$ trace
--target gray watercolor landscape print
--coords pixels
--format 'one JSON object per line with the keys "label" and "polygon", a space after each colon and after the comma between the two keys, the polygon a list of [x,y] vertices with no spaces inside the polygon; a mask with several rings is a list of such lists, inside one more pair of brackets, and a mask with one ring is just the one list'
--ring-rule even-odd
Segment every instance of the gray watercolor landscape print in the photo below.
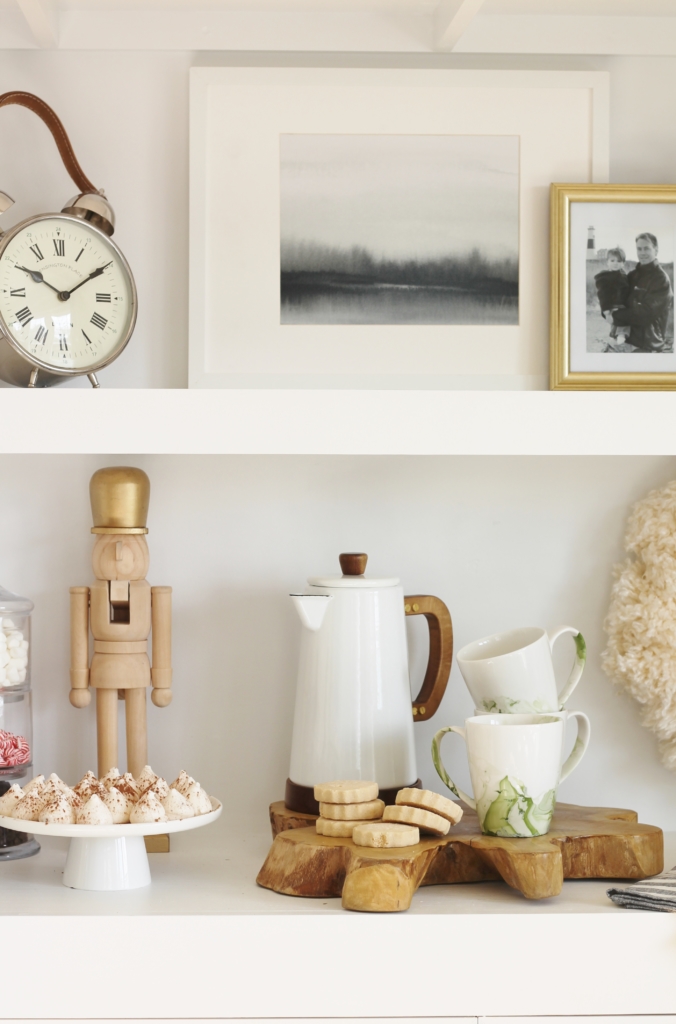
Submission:
{"label": "gray watercolor landscape print", "polygon": [[519,138],[515,136],[281,135],[280,144],[281,324],[414,324],[511,325],[518,324]]}

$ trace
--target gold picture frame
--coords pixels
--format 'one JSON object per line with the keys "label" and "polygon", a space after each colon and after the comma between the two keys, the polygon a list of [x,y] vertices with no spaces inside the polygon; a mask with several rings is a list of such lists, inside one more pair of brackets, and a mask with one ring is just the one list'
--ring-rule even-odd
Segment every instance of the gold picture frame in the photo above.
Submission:
{"label": "gold picture frame", "polygon": [[[551,184],[551,234],[550,389],[555,390],[676,390],[676,357],[674,339],[674,262],[676,258],[676,185],[563,184]],[[633,247],[643,232],[658,241],[657,253],[662,248],[667,258],[663,271],[671,280],[671,298],[668,313],[663,296],[659,329],[650,324],[628,328],[628,333],[613,337],[609,331],[616,330],[615,319],[639,320],[641,291],[627,266],[640,264]],[[612,307],[609,324],[594,293],[594,285],[610,250],[626,254],[626,261],[619,265],[627,276],[626,305]],[[601,243],[596,249],[598,220],[602,225]],[[618,265],[619,256],[613,256],[612,269]],[[586,248],[581,249],[586,230]],[[648,348],[652,336],[654,348]]]}

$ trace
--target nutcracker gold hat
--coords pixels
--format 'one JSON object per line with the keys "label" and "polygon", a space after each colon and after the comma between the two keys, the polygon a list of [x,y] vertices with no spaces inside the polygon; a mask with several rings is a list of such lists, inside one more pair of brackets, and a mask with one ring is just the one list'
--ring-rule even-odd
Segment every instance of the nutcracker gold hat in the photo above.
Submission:
{"label": "nutcracker gold hat", "polygon": [[91,532],[95,534],[147,534],[146,525],[150,493],[150,482],[146,473],[135,467],[114,466],[101,469],[95,472],[90,481],[90,498],[94,525]]}

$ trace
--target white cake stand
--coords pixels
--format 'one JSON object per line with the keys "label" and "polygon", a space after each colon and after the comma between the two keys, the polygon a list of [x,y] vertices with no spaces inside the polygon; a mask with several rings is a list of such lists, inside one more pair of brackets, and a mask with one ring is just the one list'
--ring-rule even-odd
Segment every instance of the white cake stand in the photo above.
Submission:
{"label": "white cake stand", "polygon": [[0,826],[33,834],[71,838],[62,883],[69,887],[96,891],[135,889],[151,884],[151,877],[144,836],[188,831],[214,822],[221,814],[222,804],[210,797],[213,810],[209,813],[182,820],[157,823],[106,825],[101,826],[79,825],[52,825],[0,816]]}

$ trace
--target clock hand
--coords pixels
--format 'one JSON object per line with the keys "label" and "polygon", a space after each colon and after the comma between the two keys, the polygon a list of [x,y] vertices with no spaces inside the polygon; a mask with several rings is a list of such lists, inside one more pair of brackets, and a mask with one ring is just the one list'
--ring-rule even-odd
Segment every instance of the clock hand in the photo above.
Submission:
{"label": "clock hand", "polygon": [[21,270],[27,273],[35,283],[43,283],[60,295],[60,290],[46,281],[40,272],[30,270],[22,266],[17,265],[17,269]]}
{"label": "clock hand", "polygon": [[59,298],[63,301],[68,300],[74,291],[81,287],[89,281],[103,274],[108,267],[114,262],[112,260],[102,267],[98,268],[92,272],[85,278],[68,291],[63,291],[59,292]]}

